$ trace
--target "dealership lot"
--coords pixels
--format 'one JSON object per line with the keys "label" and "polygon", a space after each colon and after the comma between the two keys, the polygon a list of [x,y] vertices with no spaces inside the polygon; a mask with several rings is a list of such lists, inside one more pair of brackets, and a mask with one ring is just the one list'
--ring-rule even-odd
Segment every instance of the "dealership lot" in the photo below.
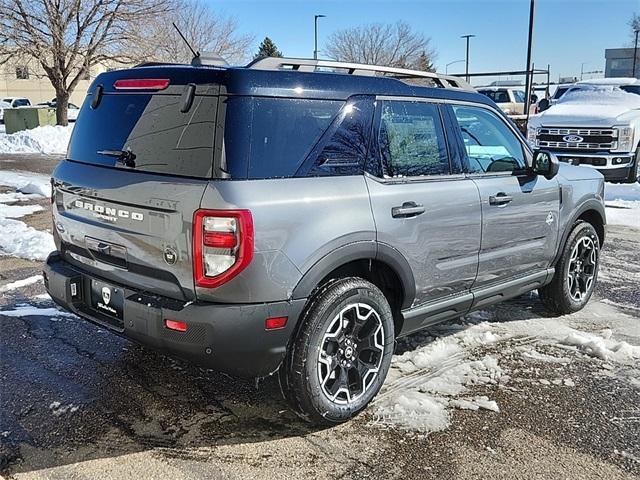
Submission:
{"label": "dealership lot", "polygon": [[[637,284],[640,278],[640,229],[614,224],[609,229],[596,298],[581,313],[559,318],[548,317],[536,295],[527,295],[399,342],[390,376],[379,398],[356,420],[332,429],[314,429],[289,412],[273,377],[257,383],[232,378],[159,355],[54,309],[39,278],[40,263],[9,256],[0,257],[0,381],[4,387],[0,399],[0,466],[8,478],[138,478],[171,474],[173,478],[279,478],[286,476],[361,478],[418,476],[516,478],[632,478],[640,474],[639,394],[640,300]],[[48,173],[58,159],[39,156],[1,156],[0,170]],[[23,203],[43,208],[20,219],[40,232],[49,228],[48,198],[32,198]],[[3,187],[1,193],[12,194],[12,187]]]}

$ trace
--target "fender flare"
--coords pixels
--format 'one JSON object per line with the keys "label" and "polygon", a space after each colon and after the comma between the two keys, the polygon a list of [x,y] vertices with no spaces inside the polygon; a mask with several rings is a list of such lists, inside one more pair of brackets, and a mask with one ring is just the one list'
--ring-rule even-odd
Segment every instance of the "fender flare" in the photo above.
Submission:
{"label": "fender flare", "polygon": [[409,308],[415,298],[415,282],[412,270],[407,260],[400,252],[389,245],[372,241],[365,241],[346,244],[335,249],[323,257],[305,272],[293,291],[291,298],[296,299],[308,298],[320,282],[333,271],[341,266],[356,260],[378,260],[388,265],[397,275],[401,282],[404,294],[402,308]]}
{"label": "fender flare", "polygon": [[[563,252],[568,237],[573,227],[580,216],[590,210],[595,211],[601,218],[603,226],[606,226],[606,218],[604,205],[598,199],[590,198],[581,204],[572,214],[568,222],[567,222],[561,235],[560,241],[558,244],[558,250],[554,259],[551,265],[555,266],[559,260]],[[604,244],[604,233],[603,235],[602,241]]]}

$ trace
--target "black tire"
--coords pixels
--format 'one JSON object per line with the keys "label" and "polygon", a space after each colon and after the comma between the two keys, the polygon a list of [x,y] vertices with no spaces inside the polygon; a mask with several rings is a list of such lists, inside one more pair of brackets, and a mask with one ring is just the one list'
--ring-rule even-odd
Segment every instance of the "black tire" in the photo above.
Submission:
{"label": "black tire", "polygon": [[[579,221],[574,226],[568,237],[561,257],[556,266],[555,273],[551,283],[539,289],[539,295],[546,307],[551,311],[558,314],[569,314],[581,310],[588,302],[593,292],[597,279],[600,256],[599,240],[595,229],[589,222]],[[592,245],[595,252],[592,257],[587,245]],[[583,252],[589,259],[583,259]],[[591,281],[586,280],[591,277]]]}
{"label": "black tire", "polygon": [[[280,383],[285,397],[295,411],[303,418],[311,423],[329,425],[345,422],[363,410],[379,391],[386,377],[391,361],[395,339],[393,316],[387,299],[375,285],[361,278],[352,277],[332,281],[323,287],[313,296],[302,315],[300,328],[290,347],[280,371]],[[347,391],[342,390],[343,380],[347,382]],[[337,392],[336,396],[329,398],[333,391]]]}
{"label": "black tire", "polygon": [[631,168],[628,177],[624,183],[628,183],[632,184],[638,182],[640,173],[639,165],[640,159],[640,148],[635,156],[634,160],[634,164]]}

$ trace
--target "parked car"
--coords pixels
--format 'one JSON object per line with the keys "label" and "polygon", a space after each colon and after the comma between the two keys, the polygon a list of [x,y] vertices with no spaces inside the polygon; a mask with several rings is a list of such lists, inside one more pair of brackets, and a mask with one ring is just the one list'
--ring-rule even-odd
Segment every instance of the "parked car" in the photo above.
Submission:
{"label": "parked car", "polygon": [[31,102],[28,98],[20,97],[6,97],[2,99],[2,101],[8,103],[10,106],[10,108],[16,108],[20,107],[31,106]]}
{"label": "parked car", "polygon": [[575,86],[575,84],[561,84],[556,87],[556,88],[554,92],[551,96],[550,103],[552,105],[556,103],[571,87]]}
{"label": "parked car", "polygon": [[531,118],[528,127],[528,139],[534,147],[549,149],[556,154],[561,161],[592,168],[601,172],[607,181],[626,183],[634,183],[638,181],[640,156],[640,94],[628,93],[639,86],[634,78],[622,83],[617,78],[609,84],[604,80],[592,83],[584,82],[571,87],[557,103],[544,112]]}
{"label": "parked car", "polygon": [[4,110],[8,108],[11,108],[11,104],[8,103],[3,101],[0,101],[0,123],[4,123]]}
{"label": "parked car", "polygon": [[[69,101],[67,112],[68,122],[76,122],[80,109],[78,106],[70,102]],[[57,103],[55,99],[49,102],[44,102],[37,105],[46,106],[50,108],[56,108]]]}
{"label": "parked car", "polygon": [[524,87],[485,87],[478,89],[478,92],[489,97],[508,115],[524,115],[525,95]]}
{"label": "parked car", "polygon": [[[582,309],[593,293],[604,234],[603,177],[596,171],[560,164],[552,153],[531,150],[523,137],[494,102],[455,77],[400,69],[326,61],[268,58],[240,67],[157,65],[101,73],[91,85],[70,141],[67,157],[54,170],[52,206],[56,251],[48,257],[43,273],[48,293],[62,307],[119,335],[211,368],[243,376],[279,375],[283,393],[294,409],[309,421],[328,424],[346,421],[362,410],[378,392],[386,377],[397,338],[535,289],[552,312],[569,313]],[[439,88],[419,87],[400,80],[430,78]]]}

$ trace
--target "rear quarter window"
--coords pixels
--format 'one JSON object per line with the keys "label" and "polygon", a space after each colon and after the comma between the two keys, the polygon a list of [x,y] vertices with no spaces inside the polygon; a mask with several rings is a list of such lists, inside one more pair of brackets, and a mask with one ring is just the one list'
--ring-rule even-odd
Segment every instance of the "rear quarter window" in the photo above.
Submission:
{"label": "rear quarter window", "polygon": [[311,150],[335,118],[344,103],[343,101],[250,97],[229,97],[226,102],[225,141],[225,157],[226,167],[233,178],[273,178],[294,176]]}

